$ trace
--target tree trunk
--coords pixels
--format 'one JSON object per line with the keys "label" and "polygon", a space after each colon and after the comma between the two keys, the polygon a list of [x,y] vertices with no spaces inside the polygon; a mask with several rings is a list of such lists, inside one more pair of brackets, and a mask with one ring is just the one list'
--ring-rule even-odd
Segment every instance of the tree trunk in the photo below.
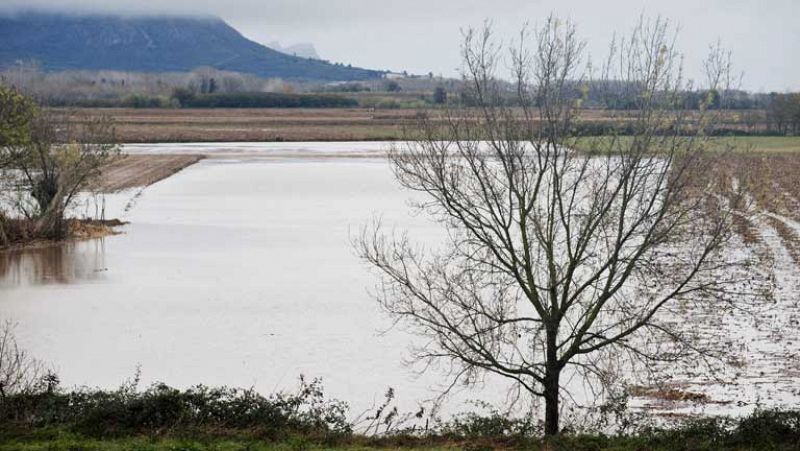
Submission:
{"label": "tree trunk", "polygon": [[39,238],[43,238],[59,240],[65,238],[67,234],[66,224],[63,209],[57,207],[53,207],[46,210],[36,221],[36,236]]}
{"label": "tree trunk", "polygon": [[0,216],[0,247],[4,247],[8,245],[9,243],[8,235],[5,231],[5,218],[1,213]]}
{"label": "tree trunk", "polygon": [[561,367],[558,361],[557,343],[558,333],[557,327],[549,327],[547,333],[546,339],[547,353],[547,359],[545,379],[544,383],[545,413],[545,426],[544,431],[546,436],[551,436],[558,435],[559,431],[559,398],[560,386],[559,382]]}
{"label": "tree trunk", "polygon": [[544,431],[546,436],[553,436],[559,434],[559,382],[560,370],[555,370],[555,373],[549,373],[546,377],[544,390],[545,398],[545,424]]}

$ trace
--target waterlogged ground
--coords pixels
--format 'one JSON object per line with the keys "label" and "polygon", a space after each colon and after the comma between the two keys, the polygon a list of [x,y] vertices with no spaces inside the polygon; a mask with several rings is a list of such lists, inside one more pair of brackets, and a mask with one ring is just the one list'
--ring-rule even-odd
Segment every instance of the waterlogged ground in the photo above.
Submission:
{"label": "waterlogged ground", "polygon": [[[299,374],[323,378],[329,395],[350,402],[354,416],[380,402],[388,386],[396,389],[400,410],[415,411],[419,403],[434,396],[445,380],[435,369],[420,377],[402,363],[413,337],[398,329],[383,332],[391,325],[368,294],[376,279],[357,258],[349,242],[362,226],[379,216],[384,224],[409,229],[412,238],[434,244],[444,237],[439,225],[409,213],[408,194],[397,187],[387,164],[381,157],[385,143],[287,144],[131,145],[130,154],[206,154],[206,159],[146,189],[85,199],[76,209],[79,214],[118,217],[130,222],[122,234],[101,239],[0,255],[0,315],[16,321],[19,341],[34,355],[53,364],[65,385],[117,386],[141,367],[143,384],[160,381],[179,386],[200,384],[253,387],[265,393],[294,387]],[[775,229],[775,214],[759,216],[751,226],[758,236],[741,239],[738,257],[747,258],[749,252],[769,252],[776,276],[774,305],[756,319],[743,313],[688,312],[685,321],[694,321],[710,340],[735,350],[736,358],[722,382],[698,373],[692,366],[664,369],[675,376],[666,381],[668,390],[642,387],[632,405],[663,413],[743,413],[760,406],[795,406],[800,399],[800,270],[785,228]],[[505,398],[505,385],[491,382],[480,390],[461,393],[450,401],[446,412],[471,410],[463,401],[476,398],[500,404]],[[778,221],[800,236],[800,224],[788,216],[777,215]]]}
{"label": "waterlogged ground", "polygon": [[[322,377],[329,395],[349,401],[356,414],[382,401],[387,387],[395,387],[402,408],[415,411],[418,401],[432,397],[439,378],[434,374],[419,379],[402,362],[411,338],[400,331],[384,332],[390,325],[368,293],[376,281],[351,248],[351,238],[379,214],[386,225],[401,224],[422,240],[438,241],[441,231],[435,224],[409,214],[405,193],[396,188],[386,161],[378,159],[272,159],[208,158],[148,188],[105,197],[106,217],[119,217],[130,222],[122,234],[97,240],[0,256],[0,312],[18,323],[18,339],[34,355],[53,364],[65,385],[117,386],[141,367],[143,384],[158,380],[182,387],[199,383],[253,387],[265,393],[295,387],[298,376]],[[103,207],[102,200],[92,198],[76,210],[93,215]]]}

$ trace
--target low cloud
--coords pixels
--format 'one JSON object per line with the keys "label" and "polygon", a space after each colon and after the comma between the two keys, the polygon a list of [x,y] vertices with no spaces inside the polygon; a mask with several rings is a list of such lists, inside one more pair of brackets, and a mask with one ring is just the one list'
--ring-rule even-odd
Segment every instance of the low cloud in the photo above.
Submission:
{"label": "low cloud", "polygon": [[737,68],[744,72],[744,88],[756,90],[773,90],[800,89],[800,61],[793,56],[800,54],[800,29],[794,22],[800,15],[800,3],[796,0],[773,0],[766,2],[755,0],[673,0],[669,2],[650,0],[612,0],[601,2],[594,0],[500,0],[493,2],[474,0],[269,0],[200,0],[191,2],[172,0],[5,0],[0,10],[7,13],[20,10],[137,15],[167,14],[171,15],[220,16],[249,37],[261,42],[279,41],[285,44],[311,41],[326,58],[359,66],[455,76],[459,66],[460,31],[463,27],[479,25],[486,19],[492,20],[499,35],[509,41],[524,23],[539,24],[551,11],[577,22],[580,34],[590,43],[588,47],[596,60],[600,58],[613,34],[629,30],[640,15],[661,15],[681,25],[679,45],[686,52],[687,70],[690,76],[699,76],[702,59],[710,44],[719,40],[732,51]]}

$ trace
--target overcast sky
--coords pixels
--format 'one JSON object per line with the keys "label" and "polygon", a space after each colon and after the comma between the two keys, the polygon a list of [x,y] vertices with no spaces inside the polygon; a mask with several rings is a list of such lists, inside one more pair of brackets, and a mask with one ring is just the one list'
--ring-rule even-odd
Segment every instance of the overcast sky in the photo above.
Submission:
{"label": "overcast sky", "polygon": [[284,45],[302,42],[313,43],[323,58],[364,67],[454,76],[458,74],[460,31],[464,27],[480,25],[486,19],[492,20],[497,31],[510,37],[525,23],[540,24],[550,12],[575,21],[580,35],[588,42],[588,49],[595,59],[600,59],[613,33],[628,31],[643,12],[647,16],[661,15],[680,25],[679,46],[686,55],[687,73],[698,77],[701,61],[709,45],[719,40],[732,51],[736,68],[744,73],[743,88],[762,91],[800,89],[800,0],[487,0],[106,0],[0,0],[0,8],[10,9],[22,7],[63,11],[79,10],[99,12],[209,14],[220,16],[248,37],[262,43],[278,40]]}

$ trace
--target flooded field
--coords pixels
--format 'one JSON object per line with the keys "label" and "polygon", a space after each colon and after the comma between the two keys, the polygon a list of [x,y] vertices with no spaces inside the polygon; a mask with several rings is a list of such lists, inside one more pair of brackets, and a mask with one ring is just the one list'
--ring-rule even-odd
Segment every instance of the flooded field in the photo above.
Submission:
{"label": "flooded field", "polygon": [[0,259],[0,310],[16,322],[19,340],[34,355],[53,364],[65,385],[118,386],[141,366],[143,382],[162,381],[184,387],[198,383],[254,387],[264,392],[295,387],[297,376],[322,377],[331,396],[349,400],[355,409],[370,407],[392,385],[410,410],[417,401],[433,395],[429,388],[438,382],[435,376],[418,379],[401,364],[410,337],[396,331],[382,335],[389,324],[367,291],[376,282],[351,250],[350,236],[379,213],[387,223],[394,221],[410,227],[415,235],[434,238],[440,233],[437,225],[409,216],[404,194],[396,187],[387,164],[381,160],[299,160],[219,159],[207,159],[145,190],[106,196],[106,216],[131,221],[122,235],[3,255]]}
{"label": "flooded field", "polygon": [[[412,237],[431,244],[444,238],[440,226],[409,213],[408,194],[399,189],[385,160],[378,158],[386,143],[333,144],[226,144],[129,146],[130,154],[202,154],[209,157],[150,187],[85,200],[75,212],[92,214],[103,201],[106,216],[131,221],[122,234],[102,239],[0,254],[0,312],[17,323],[18,340],[35,356],[53,364],[65,385],[116,387],[141,367],[143,384],[160,381],[179,386],[203,384],[254,387],[263,392],[293,388],[298,375],[323,378],[329,395],[348,401],[356,414],[380,402],[387,387],[395,387],[401,408],[409,410],[436,394],[436,388],[447,381],[435,369],[420,377],[402,363],[413,337],[400,330],[385,331],[391,324],[368,293],[376,280],[351,249],[351,237],[378,215],[385,224],[409,229]],[[740,347],[738,363],[731,371],[738,381],[722,384],[678,368],[669,384],[678,393],[669,400],[642,389],[635,405],[671,412],[737,412],[763,406],[794,405],[799,398],[795,380],[800,371],[800,308],[798,304],[798,266],[784,240],[786,234],[773,228],[774,214],[754,225],[760,245],[773,253],[778,287],[774,308],[758,322],[734,315],[699,324],[716,332],[721,344]],[[472,398],[501,403],[505,393],[503,384],[489,384],[481,391],[459,394],[452,410],[470,410],[461,401]],[[800,230],[792,219],[780,217],[787,228]],[[704,393],[706,398],[696,399],[679,393]]]}

